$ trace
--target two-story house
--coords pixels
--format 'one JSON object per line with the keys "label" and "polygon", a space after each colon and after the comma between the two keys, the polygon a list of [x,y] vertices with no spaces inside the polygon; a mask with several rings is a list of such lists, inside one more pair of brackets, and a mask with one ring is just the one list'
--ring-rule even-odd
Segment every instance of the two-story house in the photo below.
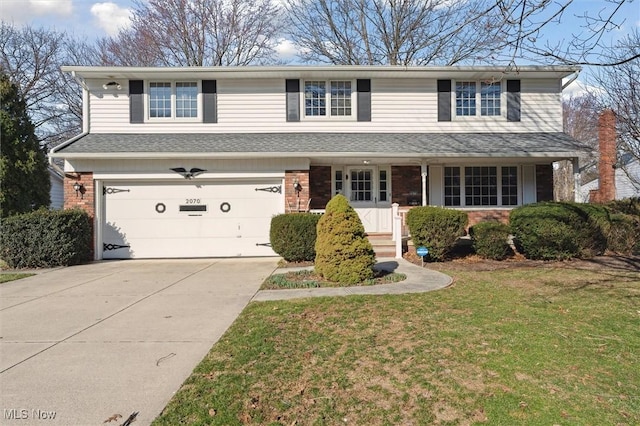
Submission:
{"label": "two-story house", "polygon": [[577,161],[576,142],[562,132],[561,80],[578,72],[580,68],[524,66],[510,73],[499,67],[308,66],[181,68],[63,67],[83,86],[84,133],[51,150],[50,156],[65,159],[65,207],[81,206],[95,216],[95,258],[126,258],[240,256],[274,256],[268,244],[271,216],[284,212],[322,209],[334,194],[343,193],[359,214],[368,233],[391,233],[393,203],[399,203],[401,211],[420,204],[468,210],[472,223],[485,218],[504,219],[512,207],[553,198],[552,162],[567,159]]}

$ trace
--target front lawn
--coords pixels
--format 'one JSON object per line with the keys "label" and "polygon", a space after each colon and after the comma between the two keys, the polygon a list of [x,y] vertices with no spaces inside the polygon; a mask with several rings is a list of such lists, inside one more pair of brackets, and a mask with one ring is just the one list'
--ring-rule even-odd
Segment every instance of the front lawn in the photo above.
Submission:
{"label": "front lawn", "polygon": [[420,424],[565,425],[640,424],[640,272],[609,268],[577,269],[567,262],[556,266],[524,267],[490,271],[448,271],[456,280],[450,288],[434,292],[401,296],[359,296],[251,303],[184,384],[154,425],[198,424],[261,424],[306,425],[365,424],[369,425]]}
{"label": "front lawn", "polygon": [[29,277],[34,275],[35,274],[25,273],[3,273],[1,274],[0,275],[0,283],[4,283],[24,278]]}

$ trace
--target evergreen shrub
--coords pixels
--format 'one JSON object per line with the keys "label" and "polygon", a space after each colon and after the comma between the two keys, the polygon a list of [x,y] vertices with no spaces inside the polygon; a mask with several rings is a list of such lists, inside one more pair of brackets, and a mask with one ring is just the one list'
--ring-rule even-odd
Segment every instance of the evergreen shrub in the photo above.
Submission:
{"label": "evergreen shrub", "polygon": [[92,260],[92,221],[86,212],[78,209],[50,211],[52,210],[41,209],[33,212],[12,216],[2,219],[2,231],[0,235],[0,258],[6,262],[11,268],[37,268],[63,266],[78,264]]}
{"label": "evergreen shrub", "polygon": [[318,274],[331,281],[349,284],[356,284],[374,277],[373,266],[375,262],[375,255],[371,244],[366,237],[363,225],[355,210],[350,206],[345,196],[335,195],[327,205],[324,213],[318,222],[317,230],[315,270]]}
{"label": "evergreen shrub", "polygon": [[605,207],[597,205],[562,202],[542,202],[518,207],[510,212],[510,224],[516,247],[524,256],[530,259],[549,260],[558,260],[589,257],[602,254],[607,246],[606,232],[610,222],[610,213]]}
{"label": "evergreen shrub", "polygon": [[458,238],[465,235],[465,229],[468,223],[468,216],[466,212],[438,207],[426,206],[412,208],[407,214],[407,222],[413,243],[415,247],[424,246],[429,249],[429,258],[436,261],[444,260],[454,247]]}
{"label": "evergreen shrub", "polygon": [[273,217],[271,221],[270,232],[270,242],[273,250],[287,261],[292,262],[313,261],[315,257],[316,232],[317,224],[321,216],[316,214],[306,213],[292,213],[288,214],[281,214]]}
{"label": "evergreen shrub", "polygon": [[480,256],[487,259],[498,260],[503,260],[512,255],[513,252],[508,242],[508,239],[511,231],[508,225],[498,222],[480,222],[469,229],[470,234],[475,252]]}

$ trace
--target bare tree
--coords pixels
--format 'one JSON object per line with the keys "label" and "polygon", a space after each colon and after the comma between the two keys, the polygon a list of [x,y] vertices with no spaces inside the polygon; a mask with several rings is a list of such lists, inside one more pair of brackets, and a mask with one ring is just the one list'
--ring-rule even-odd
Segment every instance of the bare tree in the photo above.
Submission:
{"label": "bare tree", "polygon": [[[585,183],[597,178],[598,130],[598,120],[600,112],[600,104],[598,99],[589,93],[563,100],[563,131],[581,143],[575,149],[583,153],[579,160],[581,181]],[[575,200],[574,187],[574,173],[572,161],[560,161],[554,164],[554,200],[571,201]]]}
{"label": "bare tree", "polygon": [[301,59],[310,62],[323,62],[335,64],[371,64],[416,65],[432,64],[451,65],[466,61],[480,61],[493,51],[499,41],[491,22],[499,17],[500,10],[494,2],[493,6],[467,0],[455,1],[455,7],[450,7],[451,0],[288,0],[286,7],[291,24],[290,36],[299,47]]}
{"label": "bare tree", "polygon": [[291,26],[290,35],[299,48],[301,59],[308,62],[322,62],[336,64],[451,65],[461,63],[500,63],[506,66],[516,66],[519,61],[524,60],[547,63],[609,65],[632,59],[634,55],[613,59],[607,55],[608,49],[603,40],[605,35],[625,22],[619,9],[634,0],[607,0],[601,9],[581,16],[583,31],[564,40],[553,42],[544,38],[545,30],[554,25],[559,25],[573,10],[577,0],[308,0],[287,0],[286,7]]}
{"label": "bare tree", "polygon": [[82,111],[80,94],[81,90],[72,77],[61,72],[60,65],[92,64],[94,60],[91,46],[62,32],[28,26],[18,28],[13,25],[2,22],[0,26],[0,67],[18,87],[26,103],[27,110],[35,128],[38,137],[43,145],[53,146],[65,139],[80,132]]}
{"label": "bare tree", "polygon": [[132,27],[122,31],[116,37],[103,39],[98,43],[102,62],[108,65],[151,66],[207,66],[259,64],[273,61],[275,57],[275,41],[280,28],[280,9],[273,0],[156,0],[142,1],[136,0],[134,9]]}
{"label": "bare tree", "polygon": [[640,31],[636,28],[631,34],[620,42],[610,53],[612,59],[635,57],[635,59],[622,62],[615,66],[600,68],[593,78],[594,84],[599,88],[595,93],[598,97],[601,108],[611,108],[614,112],[617,120],[618,142],[618,150],[620,157],[619,165],[628,175],[632,182],[640,188],[640,175],[632,173],[628,166],[634,165],[640,172],[640,118]]}

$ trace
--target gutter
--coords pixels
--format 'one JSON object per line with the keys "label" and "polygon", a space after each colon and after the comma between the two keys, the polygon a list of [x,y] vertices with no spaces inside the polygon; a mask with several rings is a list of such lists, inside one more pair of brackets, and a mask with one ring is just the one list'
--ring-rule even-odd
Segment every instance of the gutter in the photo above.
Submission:
{"label": "gutter", "polygon": [[575,81],[576,81],[579,76],[580,72],[580,70],[576,70],[571,76],[567,82],[562,85],[561,90],[562,91],[564,91],[569,85]]}
{"label": "gutter", "polygon": [[84,132],[76,136],[75,136],[59,145],[50,149],[48,154],[49,164],[57,167],[53,162],[53,158],[66,158],[60,155],[56,155],[57,151],[70,145],[80,139],[84,137],[89,133]]}

